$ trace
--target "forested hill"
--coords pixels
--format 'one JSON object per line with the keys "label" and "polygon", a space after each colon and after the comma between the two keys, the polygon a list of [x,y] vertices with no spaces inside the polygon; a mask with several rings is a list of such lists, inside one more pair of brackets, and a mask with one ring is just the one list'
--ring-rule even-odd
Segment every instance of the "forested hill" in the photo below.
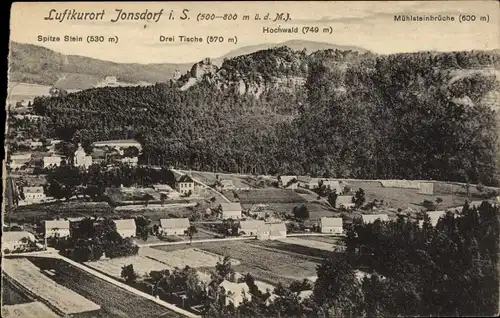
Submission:
{"label": "forested hill", "polygon": [[[9,68],[10,82],[20,82],[47,85],[54,85],[59,79],[76,74],[79,78],[87,76],[90,82],[95,79],[102,79],[107,76],[115,76],[119,81],[132,83],[147,82],[151,83],[162,82],[166,82],[172,78],[176,70],[183,72],[187,71],[192,65],[191,63],[187,64],[177,64],[173,63],[157,64],[135,64],[117,63],[76,55],[65,55],[37,45],[19,43],[10,41]],[[88,87],[72,87],[83,89]]]}
{"label": "forested hill", "polygon": [[[203,170],[261,173],[289,173],[364,178],[417,178],[479,182],[498,185],[498,118],[492,107],[497,103],[499,56],[490,52],[425,53],[399,54],[384,56],[327,50],[307,55],[283,47],[226,60],[223,65],[202,76],[188,89],[180,90],[177,83],[159,84],[153,86],[92,89],[60,97],[37,99],[34,104],[37,113],[51,118],[52,124],[41,128],[39,134],[86,143],[104,139],[137,138],[144,144],[144,160]],[[284,84],[277,85],[257,94],[239,93],[218,87],[218,82],[229,86],[232,77],[237,75],[249,81],[258,81],[262,78],[302,78],[304,82],[293,89],[283,89]]]}

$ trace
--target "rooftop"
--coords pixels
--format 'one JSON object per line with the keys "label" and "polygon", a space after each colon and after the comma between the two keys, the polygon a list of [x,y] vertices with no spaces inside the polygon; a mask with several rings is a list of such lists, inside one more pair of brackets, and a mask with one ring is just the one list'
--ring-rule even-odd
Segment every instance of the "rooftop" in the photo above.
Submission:
{"label": "rooftop", "polygon": [[191,225],[188,218],[171,218],[169,219],[160,219],[160,226],[164,229],[168,229],[166,228],[172,229],[183,228],[187,228]]}

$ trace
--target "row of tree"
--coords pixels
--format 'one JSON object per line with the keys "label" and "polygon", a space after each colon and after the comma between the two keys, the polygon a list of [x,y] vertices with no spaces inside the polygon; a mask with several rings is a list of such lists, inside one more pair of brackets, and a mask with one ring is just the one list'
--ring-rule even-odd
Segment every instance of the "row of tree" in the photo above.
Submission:
{"label": "row of tree", "polygon": [[118,188],[122,186],[128,187],[133,186],[150,187],[154,184],[167,184],[174,187],[175,183],[175,176],[172,171],[166,168],[159,170],[150,168],[136,167],[125,165],[120,165],[110,169],[104,165],[96,165],[91,166],[87,169],[82,169],[69,165],[63,165],[47,171],[47,180],[46,191],[47,195],[59,199],[68,199],[76,195],[83,195],[95,199],[103,198],[107,187],[111,187]]}

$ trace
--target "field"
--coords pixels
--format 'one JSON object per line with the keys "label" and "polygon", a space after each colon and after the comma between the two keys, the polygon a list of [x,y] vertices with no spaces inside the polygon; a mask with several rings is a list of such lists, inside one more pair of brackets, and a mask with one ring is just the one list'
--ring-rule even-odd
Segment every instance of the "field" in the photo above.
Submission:
{"label": "field", "polygon": [[6,213],[6,219],[24,221],[34,221],[48,219],[58,216],[62,218],[69,217],[85,217],[90,215],[95,216],[113,216],[113,210],[106,202],[87,202],[71,201],[69,202],[58,202],[42,204],[37,204],[19,207],[11,213]]}
{"label": "field", "polygon": [[3,277],[2,278],[2,305],[13,305],[27,303],[32,301],[27,295],[21,292],[12,285],[7,278]]}
{"label": "field", "polygon": [[157,270],[170,269],[171,267],[167,265],[157,261],[150,259],[146,257],[138,256],[128,256],[130,257],[125,257],[110,259],[89,262],[85,262],[84,264],[98,271],[108,275],[116,278],[121,279],[121,275],[122,267],[132,264],[136,273],[140,276],[145,276],[151,272]]}
{"label": "field", "polygon": [[[184,248],[196,248],[220,255],[227,255],[241,262],[239,265],[233,266],[236,272],[243,274],[250,273],[258,280],[274,285],[280,282],[285,284],[289,284],[295,280],[300,280],[316,275],[317,259],[304,255],[294,254],[277,250],[271,250],[240,241],[231,241],[233,242],[193,243],[190,247],[182,246],[163,246],[155,248],[167,251],[178,250]],[[214,270],[214,267],[208,267],[207,270]],[[252,243],[256,242],[252,240]]]}
{"label": "field", "polygon": [[[408,207],[419,210],[424,208],[421,205],[424,200],[434,201],[439,197],[444,201],[438,205],[438,209],[444,209],[463,205],[467,198],[464,194],[458,193],[454,194],[443,191],[435,191],[434,195],[419,194],[417,189],[391,188],[382,187],[381,182],[371,181],[348,181],[353,191],[354,191],[361,187],[365,192],[366,202],[370,202],[377,198],[378,201],[382,200],[393,208],[400,208],[404,210]],[[455,191],[459,191],[458,186]]]}
{"label": "field", "polygon": [[[250,190],[236,191],[239,198],[239,201],[243,204],[252,204],[275,203],[305,203],[308,201],[293,190],[282,189],[272,188],[268,188],[264,189],[256,189]],[[222,193],[231,200],[234,198],[233,192],[225,191]],[[238,201],[236,198],[235,201]]]}
{"label": "field", "polygon": [[300,237],[301,239],[309,241],[314,241],[327,243],[339,245],[345,244],[343,242],[343,238],[339,237],[329,236],[303,236],[305,237]]}
{"label": "field", "polygon": [[33,99],[38,96],[50,96],[50,90],[51,86],[47,86],[35,84],[30,84],[15,82],[10,82],[8,86],[8,98],[9,102],[15,102],[23,100],[28,100]]}
{"label": "field", "polygon": [[52,318],[58,318],[59,316],[53,312],[46,306],[40,302],[32,302],[23,304],[2,306],[2,317],[7,318],[12,318],[16,317],[23,318],[35,317]]}
{"label": "field", "polygon": [[153,318],[160,317],[182,317],[182,316],[165,308],[155,303],[104,281],[96,277],[91,275],[80,269],[75,267],[60,259],[52,258],[42,258],[38,257],[29,259],[36,264],[39,268],[55,270],[56,274],[53,278],[58,283],[64,286],[94,302],[102,306],[98,316],[96,315],[89,316],[77,315],[78,318],[93,318],[97,317],[101,318],[138,318],[149,317]]}
{"label": "field", "polygon": [[[188,265],[195,268],[206,267],[210,267],[214,268],[218,261],[222,261],[222,256],[211,254],[202,250],[190,248],[179,249],[167,252],[162,250],[162,247],[154,248],[144,247],[139,249],[139,255],[150,258],[169,265],[172,267],[177,267],[182,268]],[[232,265],[239,265],[240,262],[236,260],[232,260]]]}
{"label": "field", "polygon": [[[257,246],[260,246],[264,248],[271,249],[270,251],[293,253],[307,257],[314,258],[317,263],[323,258],[332,256],[333,252],[333,246],[327,251],[326,246],[322,245],[323,249],[320,249],[316,247],[310,247],[316,245],[313,243],[320,243],[318,242],[311,241],[310,246],[304,246],[307,244],[296,244],[287,242],[279,241],[255,241],[247,243]],[[325,242],[321,244],[326,244]]]}
{"label": "field", "polygon": [[60,311],[66,314],[72,314],[82,312],[98,310],[99,306],[76,293],[58,284],[40,272],[38,268],[29,261],[23,258],[17,259],[3,259],[3,269],[7,275],[15,284],[45,300]]}

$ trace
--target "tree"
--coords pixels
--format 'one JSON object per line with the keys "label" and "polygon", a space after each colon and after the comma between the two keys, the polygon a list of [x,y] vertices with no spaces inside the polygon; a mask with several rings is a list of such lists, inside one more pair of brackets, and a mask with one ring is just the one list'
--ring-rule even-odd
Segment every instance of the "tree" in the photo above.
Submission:
{"label": "tree", "polygon": [[334,190],[329,192],[327,199],[329,204],[333,207],[335,207],[337,198],[338,198],[338,195],[335,189]]}
{"label": "tree", "polygon": [[356,192],[352,200],[356,207],[356,208],[360,208],[365,202],[365,193],[363,189],[359,188]]}
{"label": "tree", "polygon": [[186,231],[185,232],[186,236],[187,234],[190,240],[190,244],[192,244],[192,239],[194,235],[194,234],[198,233],[198,231],[195,225],[190,225]]}
{"label": "tree", "polygon": [[122,266],[121,277],[124,278],[127,283],[135,283],[138,277],[137,273],[134,270],[134,268],[132,264]]}
{"label": "tree", "polygon": [[317,270],[317,274],[318,278],[315,283],[314,288],[314,299],[318,304],[337,316],[349,317],[350,316],[360,316],[362,312],[362,294],[360,289],[360,285],[350,264],[345,257],[331,257],[323,261],[319,266]]}
{"label": "tree", "polygon": [[303,220],[305,220],[309,218],[309,212],[307,206],[303,204],[300,205],[296,206],[295,206],[292,211],[293,215],[297,218]]}
{"label": "tree", "polygon": [[222,279],[225,279],[230,281],[234,281],[235,279],[235,271],[232,267],[231,258],[227,255],[223,258],[222,262],[217,262],[215,269],[216,274]]}

